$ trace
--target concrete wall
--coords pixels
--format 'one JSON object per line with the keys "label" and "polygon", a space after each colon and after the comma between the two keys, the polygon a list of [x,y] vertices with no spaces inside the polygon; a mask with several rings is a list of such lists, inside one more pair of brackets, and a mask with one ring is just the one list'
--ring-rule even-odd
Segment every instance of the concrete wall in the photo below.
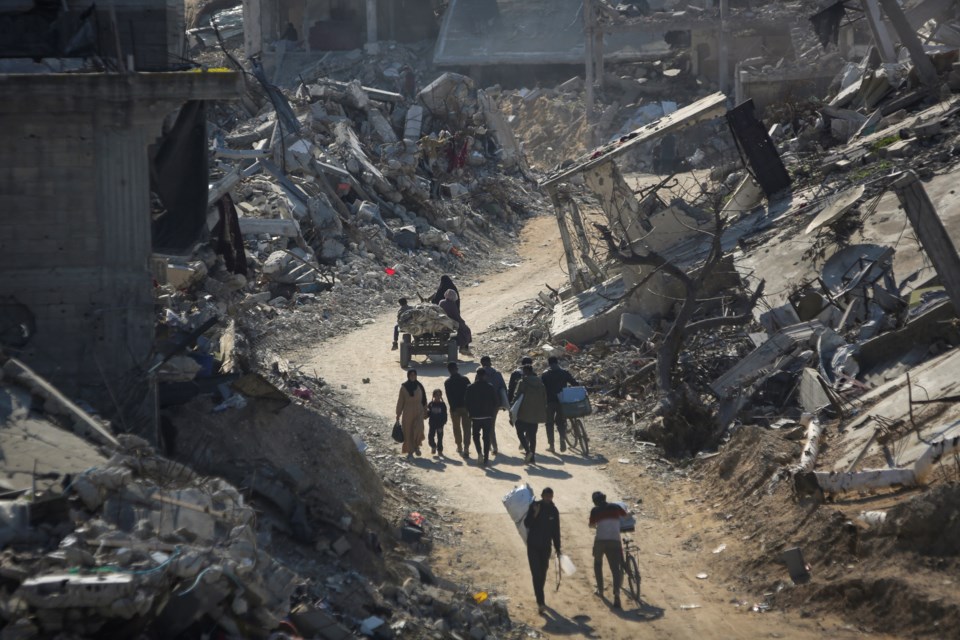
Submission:
{"label": "concrete wall", "polygon": [[[96,3],[97,11],[98,37],[103,55],[110,58],[116,57],[116,39],[113,24],[113,15],[116,19],[121,54],[125,65],[128,54],[134,57],[134,69],[140,71],[158,71],[167,70],[179,63],[179,58],[184,54],[185,22],[183,0],[103,0]],[[67,7],[74,11],[84,11],[92,4],[86,0],[68,0]]]}
{"label": "concrete wall", "polygon": [[105,74],[0,76],[0,120],[5,124],[0,129],[0,295],[12,296],[28,307],[36,319],[36,334],[19,356],[71,396],[82,398],[107,414],[115,413],[111,393],[123,402],[135,386],[141,397],[148,388],[143,372],[151,356],[154,320],[152,286],[148,265],[151,246],[149,183],[147,146],[156,140],[162,119],[189,97],[235,97],[238,79],[235,74]]}

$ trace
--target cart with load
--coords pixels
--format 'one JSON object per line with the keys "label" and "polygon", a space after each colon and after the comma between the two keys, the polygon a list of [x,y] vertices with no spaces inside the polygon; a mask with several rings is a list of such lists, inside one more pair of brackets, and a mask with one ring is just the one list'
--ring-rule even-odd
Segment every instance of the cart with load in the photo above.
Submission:
{"label": "cart with load", "polygon": [[398,319],[399,328],[402,335],[399,347],[400,367],[407,368],[413,355],[420,355],[444,357],[449,362],[456,362],[458,353],[457,337],[458,323],[449,317],[439,305],[421,304],[403,312]]}

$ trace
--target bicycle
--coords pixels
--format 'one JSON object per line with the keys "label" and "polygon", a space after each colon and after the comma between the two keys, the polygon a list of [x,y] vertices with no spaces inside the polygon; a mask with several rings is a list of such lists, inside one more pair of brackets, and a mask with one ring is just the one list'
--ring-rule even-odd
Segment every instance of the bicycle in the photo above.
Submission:
{"label": "bicycle", "polygon": [[589,457],[589,439],[583,421],[579,418],[567,418],[567,428],[565,434],[565,441],[568,447],[572,449],[579,449],[584,457]]}
{"label": "bicycle", "polygon": [[638,548],[633,543],[631,537],[623,537],[623,552],[621,558],[621,565],[623,573],[626,579],[624,589],[631,599],[636,603],[637,607],[644,607],[641,597],[641,577],[637,557]]}

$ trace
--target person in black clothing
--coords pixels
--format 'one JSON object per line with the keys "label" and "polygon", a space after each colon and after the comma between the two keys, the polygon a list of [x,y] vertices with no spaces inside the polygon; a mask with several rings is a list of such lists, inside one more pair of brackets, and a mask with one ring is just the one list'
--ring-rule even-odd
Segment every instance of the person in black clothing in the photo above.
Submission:
{"label": "person in black clothing", "polygon": [[555,452],[554,443],[554,424],[556,424],[559,435],[561,452],[566,450],[565,436],[566,432],[566,421],[562,416],[558,396],[562,389],[568,386],[579,386],[577,382],[569,372],[559,366],[559,359],[555,356],[549,356],[548,361],[549,368],[541,375],[541,379],[546,389],[547,395],[547,418],[546,425],[549,451]]}
{"label": "person in black clothing", "polygon": [[452,362],[447,365],[450,375],[444,383],[447,400],[449,404],[449,413],[458,454],[460,454],[465,458],[469,458],[470,442],[470,434],[469,415],[466,408],[464,399],[466,390],[470,383],[468,378],[459,373],[457,363]]}
{"label": "person in black clothing", "polygon": [[457,293],[457,299],[454,301],[458,312],[460,311],[460,300],[459,291],[448,274],[441,276],[439,287],[431,299],[431,303],[434,304],[439,305],[442,300],[444,300],[446,292],[451,289]]}
{"label": "person in black clothing", "polygon": [[479,459],[481,450],[481,433],[483,442],[483,457],[480,461],[480,466],[485,467],[489,462],[489,455],[491,443],[491,434],[495,412],[498,410],[499,400],[493,387],[487,380],[486,372],[482,368],[477,370],[474,383],[467,387],[464,398],[467,411],[471,419],[474,445]]}
{"label": "person in black clothing", "polygon": [[[521,366],[511,373],[508,383],[507,394],[509,408],[512,407],[516,399],[516,391],[519,383],[523,376],[523,366],[533,366],[533,359],[528,356],[524,356],[521,361]],[[514,426],[522,449],[524,450],[525,454],[529,453],[523,428],[519,425],[514,423],[512,416],[508,411],[510,417],[510,421]]]}
{"label": "person in black clothing", "polygon": [[427,411],[429,427],[429,434],[428,439],[431,449],[431,453],[436,454],[443,458],[443,428],[447,421],[447,407],[443,400],[442,390],[435,388],[431,402],[427,406]]}
{"label": "person in black clothing", "polygon": [[527,554],[539,613],[543,615],[545,608],[544,587],[551,554],[551,543],[558,557],[561,553],[560,522],[559,513],[553,502],[553,490],[548,487],[543,489],[540,501],[534,501],[530,506],[524,520],[524,524],[527,529]]}

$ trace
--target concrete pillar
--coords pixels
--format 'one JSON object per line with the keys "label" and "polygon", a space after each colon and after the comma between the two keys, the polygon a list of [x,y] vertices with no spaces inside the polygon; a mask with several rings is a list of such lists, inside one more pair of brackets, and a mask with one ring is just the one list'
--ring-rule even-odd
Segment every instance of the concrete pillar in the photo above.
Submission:
{"label": "concrete pillar", "polygon": [[729,51],[727,27],[727,21],[729,13],[729,0],[720,0],[720,29],[718,35],[718,85],[721,92],[729,93]]}
{"label": "concrete pillar", "polygon": [[880,8],[876,0],[861,0],[864,12],[874,38],[874,40],[883,62],[888,63],[896,62],[897,59],[893,44],[882,18]]}
{"label": "concrete pillar", "polygon": [[0,291],[13,296],[35,317],[37,333],[21,352],[21,358],[68,396],[89,402],[103,414],[144,435],[155,421],[155,396],[150,378],[143,373],[150,363],[154,334],[153,290],[148,262],[151,251],[148,145],[157,138],[163,118],[187,99],[229,99],[239,95],[240,78],[235,74],[132,73],[128,74],[37,74],[0,76],[8,98],[0,102],[0,120],[7,125],[0,130]]}
{"label": "concrete pillar", "polygon": [[955,312],[960,314],[960,257],[935,208],[917,176],[912,170],[897,175],[891,184],[901,203],[923,249],[929,258],[954,306]]}
{"label": "concrete pillar", "polygon": [[884,10],[894,27],[902,44],[908,49],[909,53],[922,84],[929,89],[935,88],[938,84],[939,78],[934,65],[926,54],[920,41],[914,29],[909,23],[900,6],[896,0],[880,0]]}
{"label": "concrete pillar", "polygon": [[584,10],[585,57],[585,106],[586,116],[588,123],[592,121],[594,110],[595,97],[594,92],[594,84],[595,80],[594,73],[593,55],[594,41],[593,37],[594,21],[594,11],[593,0],[584,0],[583,6]]}
{"label": "concrete pillar", "polygon": [[378,38],[377,7],[377,0],[366,0],[366,13],[367,35],[367,42],[376,42]]}
{"label": "concrete pillar", "polygon": [[548,192],[553,205],[564,250],[568,272],[568,277],[575,292],[579,292],[583,289],[578,278],[578,266],[576,260],[576,254],[566,221],[565,209],[559,198],[555,188],[549,188]]}

